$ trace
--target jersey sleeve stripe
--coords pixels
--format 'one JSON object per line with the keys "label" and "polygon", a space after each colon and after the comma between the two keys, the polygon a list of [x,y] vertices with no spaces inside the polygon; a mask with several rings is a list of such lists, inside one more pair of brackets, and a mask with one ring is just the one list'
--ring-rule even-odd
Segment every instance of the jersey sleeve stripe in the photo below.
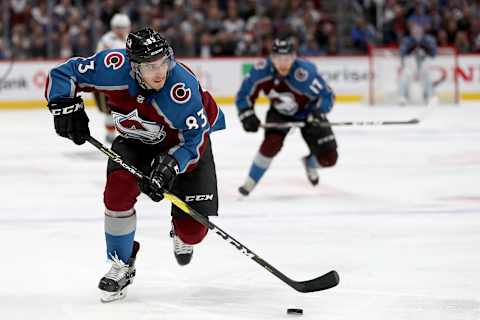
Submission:
{"label": "jersey sleeve stripe", "polygon": [[188,170],[191,166],[195,165],[199,160],[205,148],[206,144],[205,142],[207,141],[208,130],[202,134],[202,136],[201,140],[196,149],[196,152],[197,156],[186,163],[184,170],[184,172]]}
{"label": "jersey sleeve stripe", "polygon": [[76,93],[76,87],[74,79],[70,78],[70,96],[68,96],[72,98],[75,97]]}
{"label": "jersey sleeve stripe", "polygon": [[173,155],[177,150],[183,146],[185,142],[182,132],[179,129],[178,132],[178,137],[179,143],[170,149],[169,149],[168,153],[169,155]]}
{"label": "jersey sleeve stripe", "polygon": [[220,110],[217,104],[214,99],[208,91],[201,91],[201,95],[203,108],[207,116],[207,118],[211,128],[214,126],[219,116],[220,112]]}
{"label": "jersey sleeve stripe", "polygon": [[50,95],[52,87],[52,82],[51,75],[50,71],[48,74],[46,86],[45,91],[45,97],[47,100],[48,102],[50,99]]}

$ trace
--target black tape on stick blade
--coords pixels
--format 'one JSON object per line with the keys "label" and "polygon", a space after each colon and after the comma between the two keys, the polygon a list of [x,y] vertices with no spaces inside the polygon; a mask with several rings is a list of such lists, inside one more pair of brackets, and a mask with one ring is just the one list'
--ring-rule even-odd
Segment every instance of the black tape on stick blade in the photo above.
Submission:
{"label": "black tape on stick blade", "polygon": [[303,315],[303,309],[294,308],[290,308],[288,309],[287,310],[287,314],[292,315]]}

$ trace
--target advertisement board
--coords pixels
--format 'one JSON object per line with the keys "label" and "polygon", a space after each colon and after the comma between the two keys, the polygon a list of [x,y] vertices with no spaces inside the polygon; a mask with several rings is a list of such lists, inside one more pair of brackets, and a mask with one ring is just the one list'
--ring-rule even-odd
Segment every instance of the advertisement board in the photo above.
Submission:
{"label": "advertisement board", "polygon": [[[45,80],[49,70],[63,61],[2,61],[0,65],[0,108],[33,108],[45,106],[44,93]],[[368,56],[349,56],[347,57],[320,57],[310,58],[335,92],[339,103],[360,102],[366,102],[369,90],[369,70]],[[212,93],[220,105],[232,104],[237,91],[245,74],[259,58],[218,58],[216,59],[179,59],[190,67],[199,79],[203,87]],[[449,73],[445,81],[452,81],[455,74],[458,78],[460,100],[467,100],[480,99],[480,55],[459,55],[458,60],[459,69],[444,68]],[[84,96],[89,105],[93,104],[90,94]],[[265,103],[266,99],[261,97],[259,103]]]}

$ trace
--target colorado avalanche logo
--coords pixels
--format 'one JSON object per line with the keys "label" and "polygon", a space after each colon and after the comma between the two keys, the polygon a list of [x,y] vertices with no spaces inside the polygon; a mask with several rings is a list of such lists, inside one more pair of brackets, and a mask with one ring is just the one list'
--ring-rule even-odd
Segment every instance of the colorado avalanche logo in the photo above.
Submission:
{"label": "colorado avalanche logo", "polygon": [[170,91],[170,96],[172,100],[179,104],[183,104],[189,101],[191,97],[191,90],[188,88],[186,88],[185,83],[182,83],[178,82],[180,83],[175,83],[172,87]]}
{"label": "colorado avalanche logo", "polygon": [[133,110],[133,111],[126,115],[116,112],[112,112],[114,123],[120,135],[127,138],[136,139],[140,140],[144,143],[149,144],[156,144],[162,141],[166,137],[166,133],[163,129],[163,127],[157,123],[143,120],[138,115],[137,109]]}
{"label": "colorado avalanche logo", "polygon": [[307,80],[308,76],[309,75],[307,70],[302,68],[299,68],[295,70],[294,76],[297,81],[302,82],[306,80]]}
{"label": "colorado avalanche logo", "polygon": [[264,58],[264,60],[257,61],[254,65],[254,69],[259,70],[263,69],[267,66],[267,62]]}
{"label": "colorado avalanche logo", "polygon": [[299,107],[294,95],[289,92],[278,92],[272,89],[268,95],[269,99],[270,99],[273,106],[279,113],[290,116],[295,114],[298,111]]}
{"label": "colorado avalanche logo", "polygon": [[105,56],[104,61],[104,65],[108,68],[112,68],[115,70],[119,69],[124,63],[125,62],[125,58],[123,54],[119,52],[110,52]]}

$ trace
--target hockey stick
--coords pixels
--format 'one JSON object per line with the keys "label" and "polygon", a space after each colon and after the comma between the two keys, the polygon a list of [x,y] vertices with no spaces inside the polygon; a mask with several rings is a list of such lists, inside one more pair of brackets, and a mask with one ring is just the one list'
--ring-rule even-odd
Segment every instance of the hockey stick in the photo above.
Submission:
{"label": "hockey stick", "polygon": [[[339,282],[339,276],[337,272],[333,270],[319,277],[305,281],[294,281],[281,272],[238,241],[206,218],[172,193],[165,192],[164,197],[187,214],[203,225],[217,234],[224,240],[228,242],[245,255],[256,262],[268,271],[297,291],[305,293],[308,292],[314,292],[328,289],[336,286]],[[125,162],[117,153],[105,146],[93,137],[89,137],[87,141],[115,162],[119,164],[131,173],[141,179],[149,179],[141,171]],[[155,179],[153,182],[156,183]]]}
{"label": "hockey stick", "polygon": [[[344,126],[374,126],[397,125],[409,125],[418,124],[422,121],[437,107],[438,103],[438,98],[435,96],[428,101],[424,111],[417,117],[409,120],[387,121],[354,121],[332,122],[325,122],[313,121],[313,125],[321,127]],[[261,127],[266,129],[270,128],[277,129],[302,128],[306,126],[306,121],[296,121],[294,122],[285,122],[275,123],[275,122],[260,124]]]}
{"label": "hockey stick", "polygon": [[[314,126],[324,127],[341,126],[373,126],[396,125],[406,125],[417,124],[421,121],[417,118],[411,118],[413,119],[402,121],[355,121],[333,122],[315,122]],[[266,128],[282,129],[295,128],[302,128],[306,126],[306,122],[298,121],[299,122],[267,123],[261,124],[261,127]]]}

